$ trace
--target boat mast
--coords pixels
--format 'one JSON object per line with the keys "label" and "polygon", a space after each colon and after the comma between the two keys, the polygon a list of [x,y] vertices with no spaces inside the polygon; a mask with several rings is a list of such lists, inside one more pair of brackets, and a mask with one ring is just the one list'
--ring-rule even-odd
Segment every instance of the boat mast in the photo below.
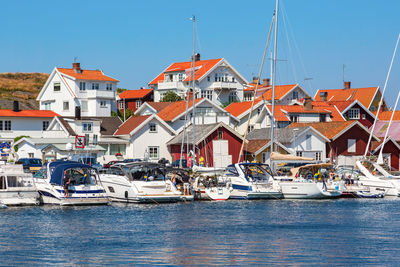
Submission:
{"label": "boat mast", "polygon": [[378,108],[374,122],[372,127],[364,155],[364,159],[366,158],[371,141],[374,131],[379,115],[382,104],[388,81],[392,67],[393,63],[397,50],[400,38],[400,34],[399,33],[397,40],[394,51],[391,61],[389,69],[387,75],[383,90],[380,101],[379,100]]}
{"label": "boat mast", "polygon": [[195,165],[196,164],[196,160],[195,143],[196,145],[195,138],[195,100],[196,96],[195,91],[195,17],[193,14],[192,18],[193,24],[193,46],[192,65],[192,79],[193,83],[192,87],[193,97],[192,95],[193,101],[192,113],[193,125],[193,164],[191,165]]}
{"label": "boat mast", "polygon": [[[270,137],[271,135],[270,142],[270,164],[271,162],[271,156],[273,151],[274,145],[274,126],[275,122],[274,118],[275,94],[276,74],[276,67],[277,47],[277,43],[278,23],[278,16],[279,0],[276,0],[275,17],[274,39],[273,60],[272,81],[272,97],[271,118],[271,132]],[[271,165],[272,170],[273,168],[272,163]]]}

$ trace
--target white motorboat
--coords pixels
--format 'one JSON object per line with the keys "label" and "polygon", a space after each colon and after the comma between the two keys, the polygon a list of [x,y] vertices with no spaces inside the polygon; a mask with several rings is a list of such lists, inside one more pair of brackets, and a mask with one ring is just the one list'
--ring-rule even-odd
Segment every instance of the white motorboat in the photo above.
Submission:
{"label": "white motorboat", "polygon": [[223,176],[211,176],[203,175],[203,173],[195,173],[196,177],[192,186],[195,194],[195,198],[199,200],[227,200],[230,196],[232,188],[230,182],[223,180]]}
{"label": "white motorboat", "polygon": [[232,189],[230,198],[235,199],[278,199],[283,197],[278,181],[274,179],[271,171],[268,165],[257,163],[237,163],[228,166],[224,175],[224,178],[230,181]]}
{"label": "white motorboat", "polygon": [[31,173],[25,173],[22,165],[16,165],[7,164],[3,165],[0,165],[0,201],[2,205],[9,206],[34,205],[39,205],[39,195],[37,190]]}
{"label": "white motorboat", "polygon": [[399,196],[400,188],[400,178],[394,177],[389,174],[380,166],[377,163],[366,160],[361,160],[356,162],[356,165],[362,174],[359,178],[361,184],[368,187],[370,191],[376,193],[378,192],[383,193],[387,196]]}
{"label": "white motorboat", "polygon": [[344,183],[341,181],[334,181],[327,179],[326,169],[334,166],[331,164],[311,164],[300,167],[291,169],[292,175],[291,179],[281,179],[280,185],[284,198],[289,199],[317,199],[332,198],[339,197],[343,191],[343,187]]}
{"label": "white motorboat", "polygon": [[[130,203],[150,203],[173,202],[189,200],[193,200],[194,199],[193,195],[183,195],[181,191],[178,190],[176,186],[169,178],[175,175],[175,181],[179,180],[179,169],[174,170],[175,174],[168,172],[166,168],[160,164],[147,162],[136,162],[132,163],[121,163],[111,166],[104,174],[100,174],[100,179],[108,195],[112,201]],[[172,170],[170,167],[168,170]]]}
{"label": "white motorboat", "polygon": [[[47,164],[47,165],[34,175],[34,180],[43,204],[68,205],[104,205],[109,203],[109,200],[105,191],[99,179],[98,174],[96,169],[88,165],[72,161],[55,161]],[[70,176],[71,181],[68,187],[68,196],[65,195],[64,186],[64,175],[65,171]]]}

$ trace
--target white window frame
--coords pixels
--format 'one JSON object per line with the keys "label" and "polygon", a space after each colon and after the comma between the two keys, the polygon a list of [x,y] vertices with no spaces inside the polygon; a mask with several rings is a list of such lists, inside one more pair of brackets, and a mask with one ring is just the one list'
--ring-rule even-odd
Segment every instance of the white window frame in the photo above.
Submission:
{"label": "white window frame", "polygon": [[302,157],[303,155],[303,151],[296,151],[296,156]]}
{"label": "white window frame", "polygon": [[229,94],[229,102],[233,102],[237,100],[237,92],[235,91],[231,91]]}
{"label": "white window frame", "polygon": [[290,115],[289,118],[290,116],[290,121],[293,122],[298,122],[299,120],[299,115]]}
{"label": "white window frame", "polygon": [[82,125],[82,132],[86,133],[90,133],[93,132],[93,122],[83,122]]}
{"label": "white window frame", "polygon": [[355,153],[356,151],[356,139],[348,139],[347,142],[347,152],[351,153]]}
{"label": "white window frame", "polygon": [[100,108],[107,108],[107,100],[100,100]]}
{"label": "white window frame", "polygon": [[50,122],[48,121],[42,121],[42,130],[45,131],[46,131],[49,126]]}
{"label": "white window frame", "polygon": [[51,102],[45,102],[44,105],[44,110],[51,110]]}
{"label": "white window frame", "polygon": [[322,152],[315,152],[315,160],[317,161],[321,161],[322,159]]}
{"label": "white window frame", "polygon": [[366,120],[366,114],[362,114],[362,119],[365,120]]}
{"label": "white window frame", "polygon": [[135,102],[136,108],[139,108],[141,105],[141,100],[136,100],[136,104]]}
{"label": "white window frame", "polygon": [[160,150],[159,152],[159,146],[150,146],[149,145],[148,150],[149,159],[155,160],[159,159],[160,155],[159,154]]}
{"label": "white window frame", "polygon": [[348,119],[353,120],[360,119],[360,109],[358,108],[351,108],[350,110],[349,108],[348,115]]}
{"label": "white window frame", "polygon": [[294,99],[298,100],[299,98],[299,92],[297,91],[293,91],[292,94],[292,99]]}
{"label": "white window frame", "polygon": [[11,120],[1,120],[0,123],[0,131],[11,131],[11,129],[12,125]]}
{"label": "white window frame", "polygon": [[[61,83],[59,82],[54,82],[53,85],[53,91],[56,92],[60,92],[61,90]],[[58,88],[58,90],[56,90],[56,85]]]}
{"label": "white window frame", "polygon": [[157,133],[158,128],[157,130],[157,124],[155,123],[150,123],[149,126],[149,132],[152,133]]}
{"label": "white window frame", "polygon": [[120,110],[124,109],[124,100],[122,100],[118,102],[118,106]]}
{"label": "white window frame", "polygon": [[63,111],[69,111],[69,101],[63,101]]}
{"label": "white window frame", "polygon": [[112,91],[112,83],[107,83],[106,86],[106,90],[108,91]]}
{"label": "white window frame", "polygon": [[80,82],[79,85],[79,90],[82,91],[86,91],[86,82]]}
{"label": "white window frame", "polygon": [[92,90],[99,90],[99,83],[92,83]]}

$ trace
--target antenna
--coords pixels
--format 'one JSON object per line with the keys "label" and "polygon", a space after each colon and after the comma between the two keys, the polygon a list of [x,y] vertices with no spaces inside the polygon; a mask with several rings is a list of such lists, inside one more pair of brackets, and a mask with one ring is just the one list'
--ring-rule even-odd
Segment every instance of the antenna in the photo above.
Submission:
{"label": "antenna", "polygon": [[346,65],[344,63],[342,66],[342,72],[343,84],[345,80],[345,69]]}

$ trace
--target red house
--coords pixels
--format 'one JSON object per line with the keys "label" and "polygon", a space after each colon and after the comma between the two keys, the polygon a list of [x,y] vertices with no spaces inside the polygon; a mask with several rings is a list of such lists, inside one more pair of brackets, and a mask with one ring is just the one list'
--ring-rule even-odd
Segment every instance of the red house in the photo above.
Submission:
{"label": "red house", "polygon": [[[225,167],[230,164],[237,163],[243,139],[239,134],[227,125],[221,122],[220,123],[201,125],[195,125],[195,132],[196,154],[197,163],[201,156],[204,160],[204,166],[213,167]],[[167,143],[173,161],[181,159],[181,150],[182,153],[182,158],[187,158],[186,147],[187,149],[187,140],[189,140],[189,150],[193,151],[193,128],[191,124],[187,129],[186,132],[182,131],[180,133]],[[182,142],[184,150],[182,150]]]}
{"label": "red house", "polygon": [[[400,162],[399,163],[400,153],[400,145],[394,140],[390,137],[388,137],[385,142],[385,146],[384,144],[383,149],[382,155],[383,153],[384,162],[386,162],[388,166],[390,166],[392,170],[399,170]],[[382,140],[378,142],[376,141],[372,142],[372,153],[378,157],[379,154],[382,147],[383,141],[383,137]]]}
{"label": "red house", "polygon": [[153,89],[140,89],[136,90],[127,90],[118,95],[117,99],[118,109],[122,113],[125,107],[126,108],[130,110],[134,113],[144,102],[148,101],[152,101],[154,96]]}

